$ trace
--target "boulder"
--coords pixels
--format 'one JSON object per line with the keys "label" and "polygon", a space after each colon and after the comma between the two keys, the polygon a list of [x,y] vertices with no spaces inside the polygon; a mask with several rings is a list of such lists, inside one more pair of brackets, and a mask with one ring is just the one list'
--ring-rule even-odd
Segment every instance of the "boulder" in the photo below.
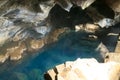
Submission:
{"label": "boulder", "polygon": [[47,72],[46,73],[44,76],[45,80],[119,80],[120,66],[120,64],[115,62],[100,63],[95,60],[96,59],[90,58],[92,59],[78,59],[74,61],[67,62],[64,64],[59,65],[52,69]]}

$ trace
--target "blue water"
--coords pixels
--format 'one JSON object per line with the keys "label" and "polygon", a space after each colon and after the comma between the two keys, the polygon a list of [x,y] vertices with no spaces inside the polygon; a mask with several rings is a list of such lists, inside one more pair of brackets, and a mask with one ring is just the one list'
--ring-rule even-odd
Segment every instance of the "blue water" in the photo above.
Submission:
{"label": "blue water", "polygon": [[95,50],[99,44],[101,42],[98,40],[90,40],[84,39],[89,35],[84,33],[79,33],[71,32],[71,33],[61,36],[59,41],[55,43],[50,44],[50,45],[45,47],[44,50],[41,51],[37,53],[33,54],[33,55],[23,59],[23,60],[15,62],[7,62],[3,65],[0,65],[0,80],[44,80],[43,77],[44,73],[48,70],[59,64],[64,63],[66,61],[72,61],[77,59],[78,58],[90,58],[94,57],[95,58],[99,61],[102,61],[101,55]]}

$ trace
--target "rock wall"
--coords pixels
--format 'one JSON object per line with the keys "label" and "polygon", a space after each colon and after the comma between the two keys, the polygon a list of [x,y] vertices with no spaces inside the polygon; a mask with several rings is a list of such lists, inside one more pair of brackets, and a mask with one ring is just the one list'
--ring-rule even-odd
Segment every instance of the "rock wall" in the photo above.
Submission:
{"label": "rock wall", "polygon": [[[100,35],[101,36],[106,36],[106,35],[109,31],[108,32],[103,30],[104,29],[112,29],[108,27],[114,27],[115,24],[120,23],[120,0],[0,0],[0,63],[4,63],[7,60],[18,60],[22,59],[25,54],[26,56],[26,53],[30,53],[42,49],[45,45],[49,44],[58,40],[59,35],[71,29],[73,30],[73,28],[76,32],[83,31],[91,34],[93,34],[88,36],[90,40],[98,39]],[[98,62],[94,59],[78,59],[75,61],[69,61],[57,66],[54,68],[50,70],[44,75],[45,79],[46,80],[99,80],[119,80],[120,67],[119,60],[119,54],[107,54],[105,52],[106,49],[108,53],[107,47],[105,45],[104,47],[102,43],[99,45],[97,50],[106,54],[105,61],[107,63],[100,63]],[[110,62],[112,61],[117,61],[115,62]]]}
{"label": "rock wall", "polygon": [[[57,41],[58,39],[59,34],[66,32],[64,31],[69,31],[70,28],[75,30],[78,31],[84,30],[91,33],[95,34],[97,31],[98,34],[102,27],[103,28],[109,28],[109,27],[114,25],[119,22],[120,18],[119,13],[119,4],[115,2],[119,1],[120,0],[113,1],[114,4],[117,4],[117,6],[111,4],[112,0],[110,3],[108,0],[103,1],[105,4],[110,6],[110,13],[111,15],[112,13],[112,9],[114,13],[118,12],[118,15],[114,16],[116,17],[112,19],[109,17],[104,16],[106,15],[101,14],[99,9],[97,9],[102,6],[100,5],[99,5],[101,1],[97,0],[54,0],[28,0],[23,0],[25,1],[17,0],[1,0],[0,3],[0,62],[2,62],[2,63],[8,59],[13,60],[18,60],[22,58],[23,53],[27,53],[33,51],[39,50],[40,49],[45,45],[52,42]],[[92,35],[91,37],[98,38],[96,35]],[[54,4],[58,4],[57,6]],[[115,7],[116,9],[115,11],[114,9]],[[96,7],[97,4],[98,8]],[[104,12],[104,11],[105,10],[101,11]],[[108,14],[109,14],[109,13],[105,13]]]}
{"label": "rock wall", "polygon": [[[56,41],[59,35],[63,33],[69,29],[64,27],[57,29],[59,28],[55,29],[54,28],[53,26],[49,24],[49,19],[45,19],[47,18],[50,11],[54,4],[52,3],[51,5],[51,1],[43,1],[38,3],[37,2],[38,0],[35,1],[31,0],[30,1],[24,0],[25,1],[17,0],[18,1],[14,0],[13,1],[5,0],[1,0],[0,7],[0,63],[4,63],[7,60],[18,60],[22,58],[26,53],[29,53],[40,50],[42,48],[46,45],[48,44]],[[39,5],[39,3],[40,3],[41,6],[40,5],[39,9],[37,7],[37,3]],[[41,10],[42,11],[36,11],[39,10],[40,10],[41,7]],[[47,2],[49,5],[46,4]],[[35,5],[36,3],[36,7]],[[30,5],[31,4],[33,5]]]}
{"label": "rock wall", "polygon": [[105,0],[106,3],[116,12],[120,12],[120,0]]}

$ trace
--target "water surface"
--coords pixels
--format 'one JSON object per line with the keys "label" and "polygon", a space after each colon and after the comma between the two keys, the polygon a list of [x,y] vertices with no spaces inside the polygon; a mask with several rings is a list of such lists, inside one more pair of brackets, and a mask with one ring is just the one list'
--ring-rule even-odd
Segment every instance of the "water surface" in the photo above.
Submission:
{"label": "water surface", "polygon": [[37,53],[36,54],[38,55],[33,55],[28,58],[24,59],[20,61],[14,62],[7,62],[3,65],[0,65],[0,80],[44,80],[43,77],[44,73],[48,70],[59,64],[63,63],[67,61],[72,61],[77,59],[78,58],[95,58],[99,61],[101,61],[101,55],[95,50],[98,46],[100,42],[99,40],[89,40],[85,38],[89,35],[86,33],[78,33],[72,32],[70,33],[65,35],[61,37],[59,41],[55,43],[53,43],[46,47],[45,48],[41,53],[41,51]]}

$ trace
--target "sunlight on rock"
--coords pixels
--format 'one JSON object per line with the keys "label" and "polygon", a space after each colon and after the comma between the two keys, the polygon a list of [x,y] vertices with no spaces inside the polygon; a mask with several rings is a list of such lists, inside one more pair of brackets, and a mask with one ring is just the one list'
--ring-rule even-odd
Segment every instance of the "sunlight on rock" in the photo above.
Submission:
{"label": "sunlight on rock", "polygon": [[[120,0],[0,0],[0,80],[44,80],[44,76],[46,80],[120,80],[120,54],[119,56],[120,48],[120,41],[119,37],[120,31]],[[112,51],[115,54],[111,54]]]}
{"label": "sunlight on rock", "polygon": [[[74,63],[70,63],[68,66],[65,62],[65,64],[60,64],[65,66],[60,67],[57,67],[53,69],[56,74],[57,75],[52,75],[51,77],[51,73],[53,73],[52,69],[51,71],[50,69],[45,75],[45,80],[72,80],[70,79],[75,80],[117,80],[119,79],[120,65],[119,63],[113,62],[103,63],[99,63],[94,59],[93,58],[89,59],[85,58],[87,59],[78,59],[75,61],[70,61]],[[96,73],[97,71],[97,75]]]}

